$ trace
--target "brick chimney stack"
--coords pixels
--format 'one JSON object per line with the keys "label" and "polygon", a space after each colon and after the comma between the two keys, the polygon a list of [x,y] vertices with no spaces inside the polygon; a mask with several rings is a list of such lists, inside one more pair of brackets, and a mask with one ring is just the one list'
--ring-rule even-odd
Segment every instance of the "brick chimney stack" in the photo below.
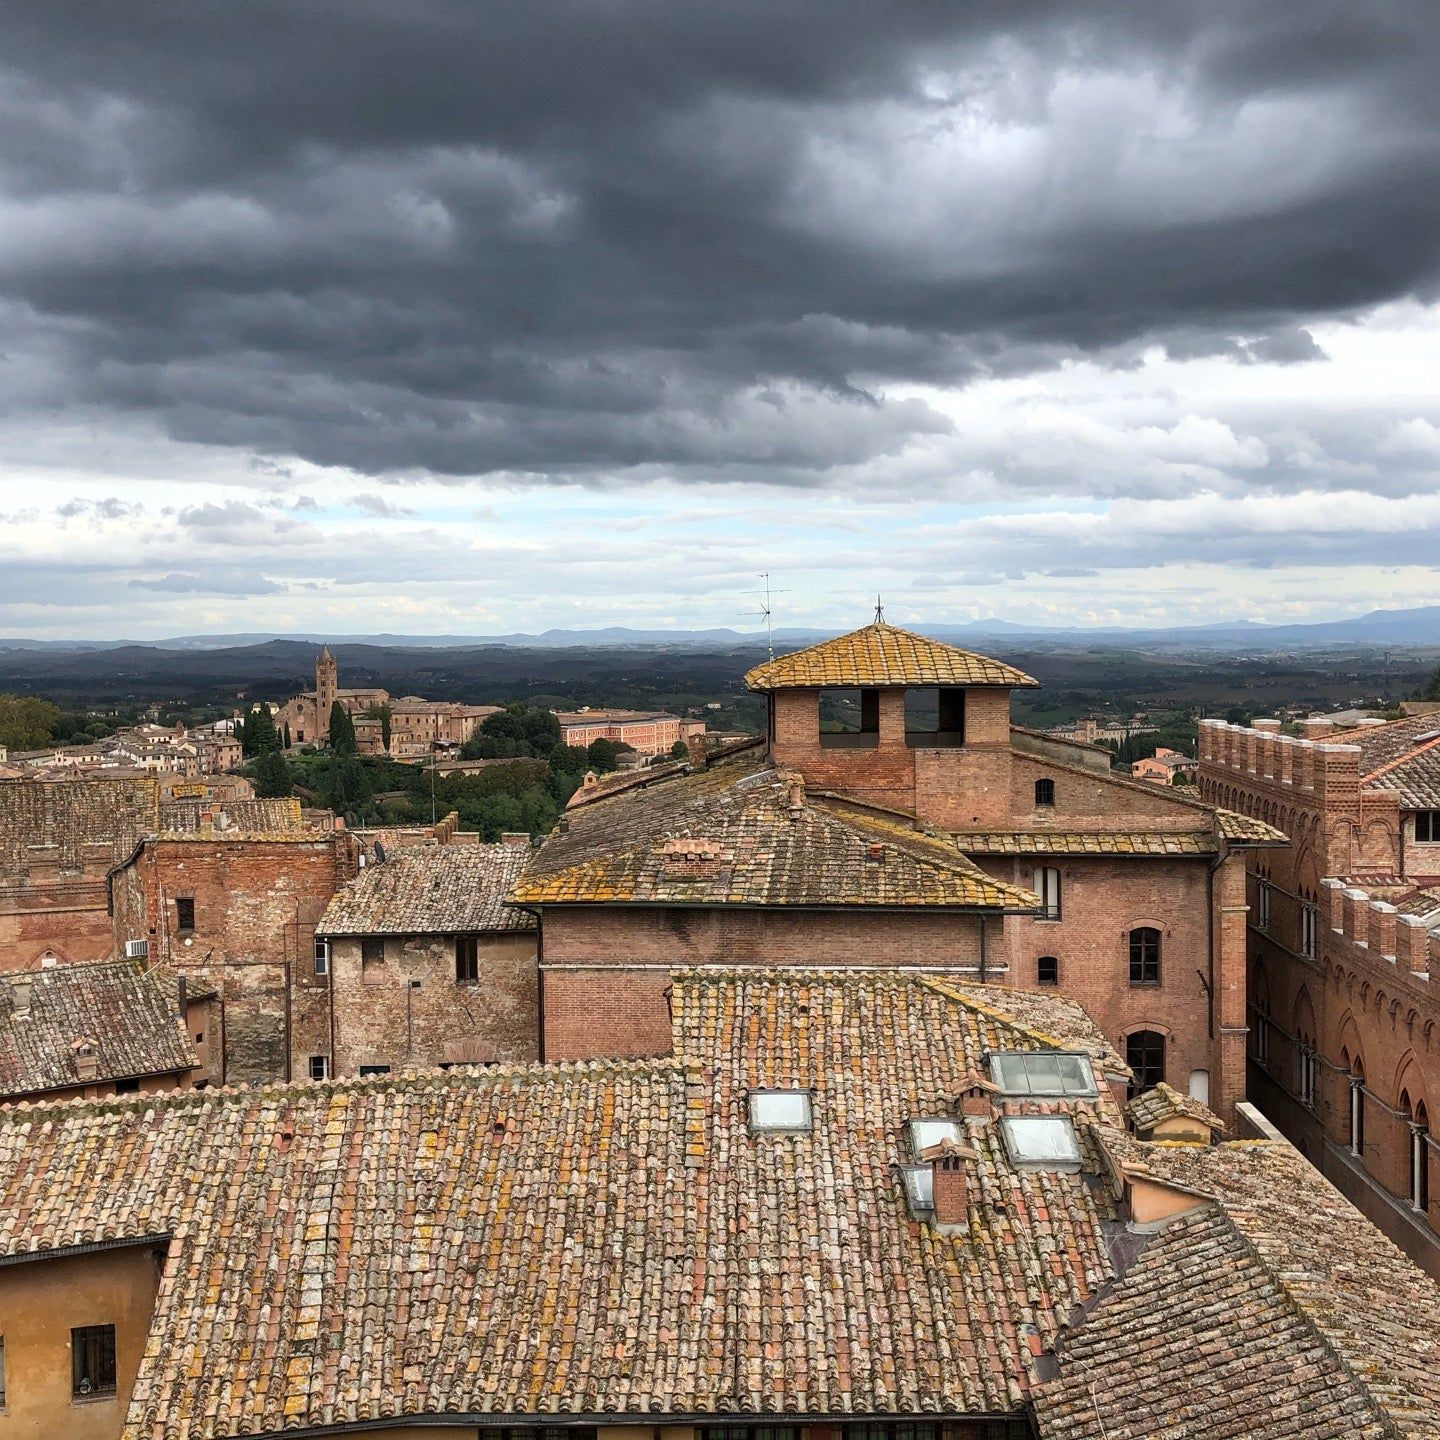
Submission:
{"label": "brick chimney stack", "polygon": [[690,733],[685,740],[689,763],[693,771],[704,770],[708,763],[708,754],[705,734]]}
{"label": "brick chimney stack", "polygon": [[971,1197],[970,1192],[969,1161],[977,1158],[974,1151],[948,1145],[932,1162],[934,1215],[936,1226],[955,1226],[968,1224]]}

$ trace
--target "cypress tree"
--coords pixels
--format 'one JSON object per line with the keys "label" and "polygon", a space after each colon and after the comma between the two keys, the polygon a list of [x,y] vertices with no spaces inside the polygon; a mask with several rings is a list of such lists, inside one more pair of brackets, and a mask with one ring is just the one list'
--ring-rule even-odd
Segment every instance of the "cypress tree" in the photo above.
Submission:
{"label": "cypress tree", "polygon": [[353,723],[348,713],[337,699],[331,706],[329,726],[329,740],[332,751],[338,755],[354,755],[356,751],[356,739]]}

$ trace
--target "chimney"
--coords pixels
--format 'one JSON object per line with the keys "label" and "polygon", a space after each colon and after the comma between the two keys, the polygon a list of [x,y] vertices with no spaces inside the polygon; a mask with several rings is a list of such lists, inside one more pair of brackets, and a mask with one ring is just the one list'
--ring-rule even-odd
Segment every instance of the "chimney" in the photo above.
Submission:
{"label": "chimney", "polygon": [[805,787],[803,777],[797,773],[792,772],[785,777],[787,790],[787,806],[788,816],[791,821],[799,821],[803,814],[805,799]]}
{"label": "chimney", "polygon": [[932,1161],[934,1218],[936,1226],[959,1226],[968,1222],[970,1204],[969,1183],[966,1160],[974,1152],[953,1150],[940,1154]]}
{"label": "chimney", "polygon": [[867,844],[866,857],[869,862],[884,865],[886,857],[885,846],[877,841]]}
{"label": "chimney", "polygon": [[11,983],[11,993],[13,1012],[12,1019],[27,1019],[30,1015],[30,1006],[33,981],[27,976]]}
{"label": "chimney", "polygon": [[690,765],[693,771],[705,770],[708,762],[708,754],[705,734],[689,733],[685,740]]}
{"label": "chimney", "polygon": [[966,1125],[981,1125],[990,1123],[994,1117],[994,1106],[991,1098],[995,1088],[976,1071],[971,1068],[962,1079],[958,1098],[960,1115]]}
{"label": "chimney", "polygon": [[74,1043],[73,1050],[75,1061],[77,1078],[83,1081],[92,1081],[98,1076],[98,1055],[93,1041],[83,1039]]}

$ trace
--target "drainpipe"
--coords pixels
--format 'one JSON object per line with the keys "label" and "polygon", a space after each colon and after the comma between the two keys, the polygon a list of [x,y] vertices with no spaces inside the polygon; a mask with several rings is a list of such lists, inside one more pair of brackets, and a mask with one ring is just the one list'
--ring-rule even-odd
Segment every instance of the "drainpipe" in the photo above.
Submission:
{"label": "drainpipe", "polygon": [[987,981],[987,918],[983,913],[980,918],[979,939],[979,978],[982,984]]}

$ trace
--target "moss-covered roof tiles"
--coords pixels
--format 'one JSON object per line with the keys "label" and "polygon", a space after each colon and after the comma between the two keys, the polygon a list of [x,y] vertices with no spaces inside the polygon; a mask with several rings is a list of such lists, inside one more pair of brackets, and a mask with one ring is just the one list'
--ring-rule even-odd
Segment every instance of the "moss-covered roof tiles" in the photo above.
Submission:
{"label": "moss-covered roof tiles", "polygon": [[749,671],[744,680],[750,689],[758,691],[818,687],[981,686],[1026,687],[1039,684],[1031,676],[1000,661],[953,647],[886,623],[880,622],[770,661]]}

